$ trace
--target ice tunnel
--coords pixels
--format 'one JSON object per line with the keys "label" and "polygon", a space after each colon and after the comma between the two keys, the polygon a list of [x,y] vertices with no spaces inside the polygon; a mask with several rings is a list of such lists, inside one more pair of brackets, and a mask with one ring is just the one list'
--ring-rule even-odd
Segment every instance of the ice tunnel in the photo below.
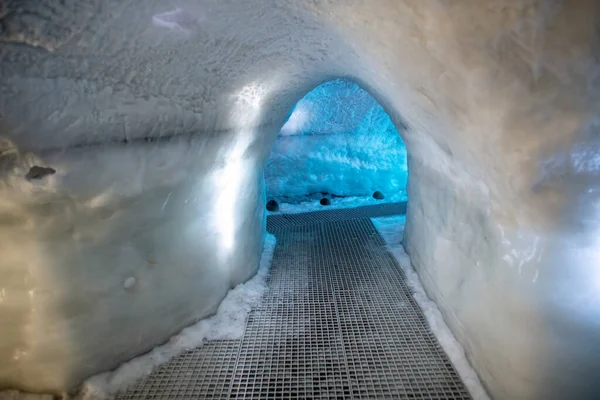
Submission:
{"label": "ice tunnel", "polygon": [[[236,1],[190,0],[0,0],[0,390],[94,398],[82,385],[119,387],[127,375],[167,374],[192,361],[209,366],[185,382],[208,380],[230,398],[310,397],[365,398],[483,398],[462,386],[478,379],[491,399],[600,399],[600,241],[599,30],[600,6],[596,0],[561,1],[285,0]],[[342,78],[357,84],[384,109],[406,147],[408,170],[406,222],[387,231],[403,232],[402,251],[393,262],[382,222],[374,223],[364,210],[347,220],[336,220],[343,212],[324,211],[299,228],[284,227],[305,218],[267,214],[268,161],[278,142],[305,122],[295,105],[318,86]],[[451,335],[403,337],[408,331],[388,322],[425,321],[435,328],[429,317],[437,312]],[[301,352],[282,376],[260,369],[253,359],[277,360],[285,344]],[[134,394],[180,399],[172,385],[168,396],[144,391],[143,385],[131,392],[101,392],[97,397],[141,398]],[[377,328],[387,332],[385,358],[376,346],[347,335],[351,332],[379,335]],[[382,387],[364,357],[389,360],[390,374]],[[452,341],[474,372],[453,380],[460,368],[446,346]],[[331,120],[355,118],[342,106]],[[265,346],[247,347],[250,332]],[[390,154],[384,148],[368,161],[381,161]],[[391,269],[380,279],[376,273],[385,263]],[[432,351],[417,354],[406,349],[420,346]],[[432,388],[443,388],[435,397],[422,395]],[[277,390],[290,384],[298,389],[286,394]],[[376,140],[373,131],[359,135],[367,141]],[[197,349],[213,358],[195,358]],[[432,355],[442,360],[433,371]],[[241,382],[254,391],[238,391]],[[280,282],[296,289],[276,289]],[[169,360],[175,347],[183,353]],[[374,289],[377,278],[385,293]],[[313,366],[324,374],[312,377]]]}
{"label": "ice tunnel", "polygon": [[406,183],[408,175],[405,146],[392,120],[379,103],[356,83],[346,79],[337,79],[322,84],[312,90],[299,101],[284,124],[275,142],[265,168],[265,178],[267,199],[285,203],[312,203],[324,197],[347,207],[354,199],[354,203],[368,201],[376,191],[381,193],[385,201],[406,201]]}

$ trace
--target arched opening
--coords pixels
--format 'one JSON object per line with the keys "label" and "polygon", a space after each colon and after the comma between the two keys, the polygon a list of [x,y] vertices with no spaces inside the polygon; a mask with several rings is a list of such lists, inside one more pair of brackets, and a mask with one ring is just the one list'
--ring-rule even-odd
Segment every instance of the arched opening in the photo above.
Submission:
{"label": "arched opening", "polygon": [[275,141],[265,169],[267,208],[270,212],[294,212],[315,209],[325,206],[332,208],[345,208],[386,202],[403,202],[407,201],[406,188],[408,173],[406,148],[393,122],[382,106],[371,95],[352,80],[340,78],[328,81],[311,90],[295,105]]}
{"label": "arched opening", "polygon": [[[271,275],[260,314],[248,324],[249,343],[257,334],[266,348],[284,338],[292,352],[304,347],[304,340],[323,340],[330,351],[345,353],[349,364],[340,363],[348,368],[365,353],[387,359],[378,365],[378,371],[392,371],[393,355],[402,352],[392,336],[384,332],[413,332],[402,340],[412,344],[426,341],[439,342],[444,349],[431,364],[452,366],[445,374],[457,376],[455,398],[490,399],[434,301],[429,299],[403,245],[408,197],[408,154],[399,129],[406,130],[404,123],[395,123],[377,99],[353,80],[340,78],[322,83],[310,91],[294,105],[275,139],[265,167],[265,183],[268,239],[277,243],[277,251],[272,252]],[[348,381],[341,384],[341,391],[357,398],[383,398],[386,394],[377,390],[371,392]],[[399,360],[409,371],[421,362],[415,359],[432,350],[415,344],[416,352]],[[258,358],[257,364],[272,365],[273,353]],[[420,318],[426,319],[428,328],[423,330],[410,323]],[[309,358],[295,361],[299,370],[312,363]],[[262,390],[253,383],[243,388],[253,394]],[[435,389],[425,394],[420,387],[414,396],[436,396]],[[272,375],[260,371],[266,385],[272,384]],[[404,379],[392,372],[391,387]],[[267,338],[259,333],[270,329],[278,333]],[[370,331],[369,335],[361,336],[361,328]],[[387,344],[376,346],[373,339]],[[300,373],[298,381],[308,378]],[[330,312],[332,318],[322,318]],[[292,391],[306,389],[293,387]],[[317,385],[318,392],[325,389]]]}

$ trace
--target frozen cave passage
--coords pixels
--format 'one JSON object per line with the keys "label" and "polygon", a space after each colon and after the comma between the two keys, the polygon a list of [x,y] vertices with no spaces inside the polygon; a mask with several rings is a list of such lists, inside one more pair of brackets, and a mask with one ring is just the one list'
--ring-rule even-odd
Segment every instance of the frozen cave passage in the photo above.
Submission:
{"label": "frozen cave passage", "polygon": [[[383,108],[370,94],[349,79],[335,79],[322,84],[312,90],[295,105],[292,112],[284,124],[274,144],[265,169],[266,194],[268,202],[296,204],[303,204],[305,209],[310,209],[312,204],[326,198],[326,204],[340,207],[373,203],[368,201],[375,196],[377,201],[405,201],[408,174],[406,148],[395,126]],[[289,211],[295,208],[283,207]]]}
{"label": "frozen cave passage", "polygon": [[[304,230],[273,240],[266,228],[275,221],[292,222],[285,208],[328,197],[333,204],[346,198],[366,198],[381,209],[407,196],[402,252],[424,288],[424,298],[434,304],[491,398],[500,400],[599,399],[600,358],[600,63],[600,4],[594,0],[563,1],[313,0],[129,0],[0,0],[0,388],[36,393],[73,393],[92,376],[116,386],[117,375],[101,375],[150,352],[155,360],[166,361],[160,344],[190,346],[182,330],[199,323],[203,338],[215,337],[213,316],[229,297],[231,324],[228,340],[241,340],[236,331],[253,311],[248,299],[259,296],[252,280],[267,276],[260,263],[271,250],[275,274],[283,247],[299,243]],[[355,220],[324,227],[319,261],[344,274],[332,257],[352,253],[369,268],[391,259],[372,222]],[[306,266],[312,251],[305,240],[289,263]],[[265,210],[270,198],[283,205],[278,213]],[[345,238],[327,247],[327,240],[343,234]],[[382,203],[372,198],[375,190],[385,194]]]}

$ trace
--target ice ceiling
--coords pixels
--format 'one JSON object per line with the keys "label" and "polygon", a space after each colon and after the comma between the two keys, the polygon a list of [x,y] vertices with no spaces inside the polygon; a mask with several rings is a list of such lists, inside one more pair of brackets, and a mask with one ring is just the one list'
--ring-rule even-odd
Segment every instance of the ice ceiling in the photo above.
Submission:
{"label": "ice ceiling", "polygon": [[265,170],[267,198],[287,202],[301,202],[324,193],[334,196],[371,196],[375,191],[379,191],[398,200],[404,197],[408,174],[405,147],[399,134],[389,116],[371,95],[350,80],[338,79],[320,85],[311,91],[294,106],[293,111],[283,126],[274,145]]}
{"label": "ice ceiling", "polygon": [[435,300],[491,395],[497,399],[597,399],[600,362],[600,303],[598,119],[600,115],[599,4],[596,0],[565,1],[547,0],[268,0],[254,1],[220,0],[3,0],[0,9],[0,386],[57,393],[74,388],[86,377],[149,350],[194,321],[212,314],[229,288],[255,274],[264,239],[264,166],[279,132],[295,104],[315,86],[337,77],[348,77],[364,88],[385,108],[407,147],[409,172],[405,246],[429,296]]}

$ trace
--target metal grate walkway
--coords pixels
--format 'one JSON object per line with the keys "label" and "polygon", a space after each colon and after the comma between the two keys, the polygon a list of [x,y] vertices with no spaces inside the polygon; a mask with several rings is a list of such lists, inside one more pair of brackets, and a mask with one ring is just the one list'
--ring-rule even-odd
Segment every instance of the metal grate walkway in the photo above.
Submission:
{"label": "metal grate walkway", "polygon": [[364,206],[348,209],[326,209],[326,205],[322,211],[314,211],[305,213],[291,214],[278,214],[270,215],[267,219],[267,229],[270,233],[279,228],[284,228],[299,225],[303,225],[359,218],[366,218],[405,214],[407,202],[398,202],[396,203],[386,203]]}
{"label": "metal grate walkway", "polygon": [[384,242],[363,210],[358,213],[352,210],[334,210],[336,218],[328,215],[324,222],[314,222],[310,214],[307,223],[300,223],[302,214],[286,225],[281,220],[269,227],[278,239],[266,293],[261,305],[250,313],[244,337],[238,341],[214,341],[175,358],[121,396],[120,399],[470,399],[468,392],[430,330],[422,313],[412,297],[401,269],[385,248]]}

